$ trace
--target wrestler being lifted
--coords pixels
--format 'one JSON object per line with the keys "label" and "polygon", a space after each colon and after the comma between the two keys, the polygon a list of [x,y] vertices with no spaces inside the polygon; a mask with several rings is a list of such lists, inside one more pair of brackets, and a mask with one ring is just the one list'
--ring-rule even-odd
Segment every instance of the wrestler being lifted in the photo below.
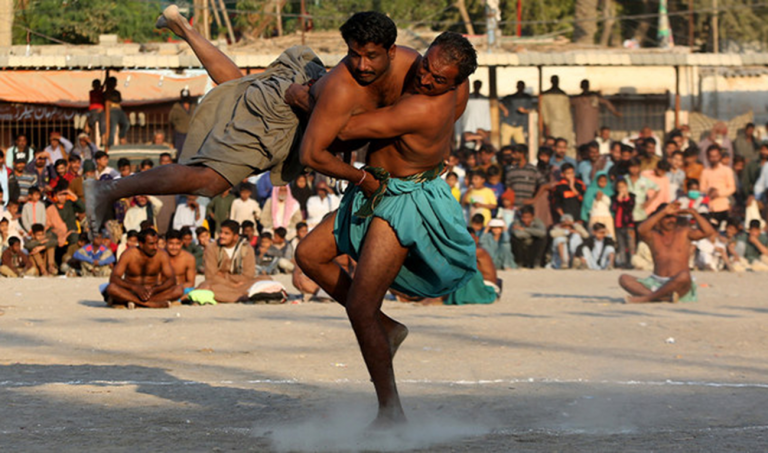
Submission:
{"label": "wrestler being lifted", "polygon": [[[388,426],[405,420],[395,382],[392,359],[398,347],[407,334],[407,329],[381,312],[383,298],[390,287],[411,296],[426,298],[440,297],[455,291],[476,274],[475,243],[466,228],[461,207],[452,195],[448,186],[439,176],[449,153],[454,121],[464,112],[468,97],[467,77],[476,69],[476,52],[470,43],[459,34],[447,32],[435,39],[399,101],[392,106],[353,116],[351,106],[360,101],[359,95],[340,80],[328,80],[325,89],[334,96],[334,103],[323,103],[323,98],[318,99],[301,146],[302,163],[320,172],[351,183],[337,211],[318,225],[298,246],[295,257],[304,272],[345,307],[377,394],[379,405],[375,426]],[[330,132],[343,128],[339,138],[347,140],[371,138],[367,166],[360,170],[344,162],[328,151],[338,134]],[[359,262],[353,279],[334,262],[334,258],[346,253]],[[347,58],[364,63],[367,55],[355,54]]]}
{"label": "wrestler being lifted", "polygon": [[[393,104],[401,97],[407,75],[412,72],[419,54],[411,49],[394,45],[397,29],[392,21],[381,13],[367,12],[354,14],[341,28],[342,35],[348,46],[348,55],[326,75],[324,65],[308,47],[298,46],[286,50],[263,73],[244,76],[235,63],[189,26],[176,7],[171,4],[158,20],[157,26],[169,28],[189,43],[212,79],[219,85],[206,95],[194,113],[179,164],[164,165],[119,180],[86,182],[86,209],[93,231],[97,231],[109,213],[115,200],[140,194],[193,194],[212,197],[251,175],[269,171],[274,185],[285,185],[304,170],[299,161],[298,150],[304,125],[294,110],[284,100],[285,92],[292,83],[303,84],[319,79],[312,87],[311,94],[323,109],[335,111],[343,118]],[[336,119],[322,126],[322,135],[336,137],[344,123]],[[337,143],[331,149],[341,151],[350,149],[354,145]],[[335,91],[341,88],[350,97],[337,100]],[[365,187],[371,192],[376,185],[374,181],[367,181]],[[329,87],[331,94],[323,97]],[[312,133],[319,133],[317,126]]]}
{"label": "wrestler being lifted", "polygon": [[[681,209],[678,202],[662,204],[653,215],[638,226],[639,238],[649,245],[654,263],[654,272],[649,278],[639,279],[629,275],[621,275],[619,281],[622,288],[631,294],[625,301],[631,303],[697,301],[696,286],[691,277],[689,269],[689,262],[692,242],[712,236],[716,232],[711,224],[694,209]],[[690,215],[695,220],[696,230],[690,226]]]}

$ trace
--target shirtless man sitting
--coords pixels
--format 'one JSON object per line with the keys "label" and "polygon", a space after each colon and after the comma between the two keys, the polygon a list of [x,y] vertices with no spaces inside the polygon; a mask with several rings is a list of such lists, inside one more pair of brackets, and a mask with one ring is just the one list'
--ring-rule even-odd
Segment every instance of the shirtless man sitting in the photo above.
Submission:
{"label": "shirtless man sitting", "polygon": [[[444,33],[437,38],[419,64],[403,98],[392,106],[353,116],[348,106],[359,101],[355,92],[340,84],[326,86],[337,100],[333,105],[317,103],[299,151],[303,163],[326,175],[351,182],[337,212],[322,221],[297,247],[296,260],[306,274],[345,307],[377,394],[380,409],[374,425],[385,426],[402,422],[405,418],[395,384],[392,358],[407,334],[406,327],[381,313],[382,300],[389,287],[415,297],[439,297],[454,291],[476,274],[475,244],[465,227],[461,208],[439,175],[450,148],[454,122],[464,111],[468,97],[467,77],[476,69],[476,53],[468,41],[456,33]],[[367,138],[378,139],[370,144],[367,167],[361,170],[338,159],[328,150],[338,134],[329,132],[343,128],[339,137],[348,140]],[[332,261],[341,254],[349,254],[358,264],[354,280]]]}
{"label": "shirtless man sitting", "polygon": [[[620,276],[619,283],[631,295],[626,297],[626,303],[697,301],[696,286],[692,280],[689,269],[689,260],[693,242],[714,235],[715,231],[711,224],[694,209],[680,209],[680,203],[662,204],[654,214],[638,226],[638,233],[641,240],[647,243],[650,248],[654,264],[654,272],[649,278],[639,279],[626,274]],[[691,228],[688,217],[678,217],[686,214],[692,216],[699,229]]]}
{"label": "shirtless man sitting", "polygon": [[181,286],[183,291],[184,296],[194,289],[196,276],[197,274],[195,257],[190,253],[182,249],[182,235],[180,231],[176,230],[171,230],[166,233],[166,251],[170,258],[170,262],[175,274],[177,285]]}
{"label": "shirtless man sitting", "polygon": [[[322,126],[323,142],[328,135],[334,139],[349,116],[393,104],[400,98],[408,76],[412,74],[419,54],[412,49],[395,45],[397,29],[394,23],[383,14],[375,12],[355,13],[340,29],[348,48],[348,55],[326,75],[324,66],[309,48],[302,46],[288,49],[263,73],[244,76],[235,63],[192,28],[179,13],[176,5],[170,5],[158,20],[158,27],[167,27],[188,43],[218,86],[208,93],[194,113],[179,164],[164,165],[123,178],[111,181],[88,180],[85,184],[87,216],[93,231],[98,230],[115,200],[138,195],[192,194],[212,197],[237,184],[250,175],[270,171],[273,184],[285,185],[302,171],[298,153],[300,119],[283,98],[292,81],[301,84],[320,78],[311,86],[311,94],[324,113],[332,112],[340,117]],[[344,151],[356,148],[360,145],[335,143],[333,150]],[[304,133],[318,134],[318,126]],[[344,99],[336,99],[339,92],[345,93]]]}
{"label": "shirtless man sitting", "polygon": [[158,233],[152,229],[146,229],[139,233],[139,246],[125,251],[116,265],[110,278],[110,282],[105,291],[108,297],[108,305],[113,306],[119,306],[123,305],[130,309],[140,306],[150,308],[169,308],[172,301],[178,300],[183,294],[183,289],[176,281],[176,276],[167,253],[158,249]]}

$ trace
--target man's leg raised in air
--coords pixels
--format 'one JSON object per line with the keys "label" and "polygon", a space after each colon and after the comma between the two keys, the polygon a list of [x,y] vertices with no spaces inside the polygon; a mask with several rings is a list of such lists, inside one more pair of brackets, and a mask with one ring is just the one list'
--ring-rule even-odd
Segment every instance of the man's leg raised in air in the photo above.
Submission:
{"label": "man's leg raised in air", "polygon": [[[297,263],[304,273],[343,306],[347,306],[348,293],[353,281],[348,273],[333,260],[340,255],[334,238],[333,231],[336,216],[335,212],[328,216],[300,242],[295,253]],[[408,329],[402,324],[396,321],[379,311],[382,323],[387,333],[393,357],[408,334]]]}
{"label": "man's leg raised in air", "polygon": [[408,249],[401,246],[395,232],[385,220],[376,217],[371,222],[364,240],[356,273],[349,291],[345,308],[359,344],[364,359],[375,388],[379,405],[378,415],[373,426],[385,427],[404,422],[405,418],[397,390],[392,361],[392,353],[380,310],[384,296],[400,270],[408,254]]}
{"label": "man's leg raised in air", "polygon": [[238,66],[228,57],[198,32],[190,26],[188,21],[181,15],[176,5],[169,5],[158,18],[155,27],[159,29],[167,28],[188,43],[207,71],[210,77],[218,84],[239,78],[243,76]]}
{"label": "man's leg raised in air", "polygon": [[120,179],[108,181],[98,181],[89,179],[84,182],[85,200],[87,217],[93,231],[98,231],[105,218],[116,200],[137,195],[154,195],[191,194],[212,197],[231,187],[230,183],[216,171],[206,166],[189,166],[178,164],[167,164]]}

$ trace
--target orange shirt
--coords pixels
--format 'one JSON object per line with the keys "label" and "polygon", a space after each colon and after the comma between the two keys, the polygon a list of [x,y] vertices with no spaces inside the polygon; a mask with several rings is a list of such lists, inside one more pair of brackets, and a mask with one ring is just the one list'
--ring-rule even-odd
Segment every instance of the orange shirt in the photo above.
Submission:
{"label": "orange shirt", "polygon": [[729,197],[736,191],[735,176],[733,170],[729,167],[719,164],[714,168],[707,168],[702,171],[700,186],[701,192],[706,194],[712,188],[717,189],[718,195],[710,200],[710,212],[717,212],[728,211],[730,208],[730,202]]}

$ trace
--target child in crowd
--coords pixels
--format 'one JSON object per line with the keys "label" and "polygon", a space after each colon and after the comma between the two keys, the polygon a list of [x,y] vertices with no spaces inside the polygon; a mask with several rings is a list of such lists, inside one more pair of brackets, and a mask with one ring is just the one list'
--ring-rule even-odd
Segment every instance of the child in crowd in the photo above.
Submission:
{"label": "child in crowd", "polygon": [[445,181],[449,186],[451,190],[451,194],[456,198],[457,202],[461,202],[461,190],[459,184],[459,179],[457,173],[453,172],[449,172],[446,176]]}
{"label": "child in crowd", "polygon": [[244,183],[240,185],[239,198],[233,200],[230,210],[230,219],[236,221],[241,224],[248,221],[255,225],[261,216],[261,209],[257,201],[251,198],[253,191],[252,186],[248,183]]}
{"label": "child in crowd", "polygon": [[611,211],[613,215],[616,239],[618,249],[617,260],[617,264],[628,269],[632,267],[631,263],[632,257],[635,253],[635,223],[633,215],[636,201],[635,195],[629,192],[627,183],[625,179],[620,179],[616,181],[616,192],[611,198]]}
{"label": "child in crowd", "polygon": [[590,229],[597,223],[601,223],[606,227],[608,236],[615,238],[614,221],[611,211],[611,198],[614,194],[614,190],[609,180],[607,172],[603,171],[597,173],[587,189],[581,211],[581,219],[588,224]]}
{"label": "child in crowd", "polygon": [[576,268],[594,270],[608,270],[613,269],[616,251],[613,239],[609,237],[607,227],[603,223],[597,222],[592,227],[593,234],[577,247],[574,262]]}
{"label": "child in crowd", "polygon": [[506,224],[502,219],[496,218],[490,220],[479,240],[479,245],[488,252],[491,257],[495,267],[497,270],[517,268],[512,251],[510,239]]}
{"label": "child in crowd", "polygon": [[483,218],[483,225],[486,225],[492,217],[490,212],[497,208],[497,200],[493,190],[485,186],[487,180],[485,172],[481,170],[477,170],[472,173],[471,180],[472,187],[464,194],[462,204],[469,207],[469,214],[473,220],[475,214],[481,214]]}

